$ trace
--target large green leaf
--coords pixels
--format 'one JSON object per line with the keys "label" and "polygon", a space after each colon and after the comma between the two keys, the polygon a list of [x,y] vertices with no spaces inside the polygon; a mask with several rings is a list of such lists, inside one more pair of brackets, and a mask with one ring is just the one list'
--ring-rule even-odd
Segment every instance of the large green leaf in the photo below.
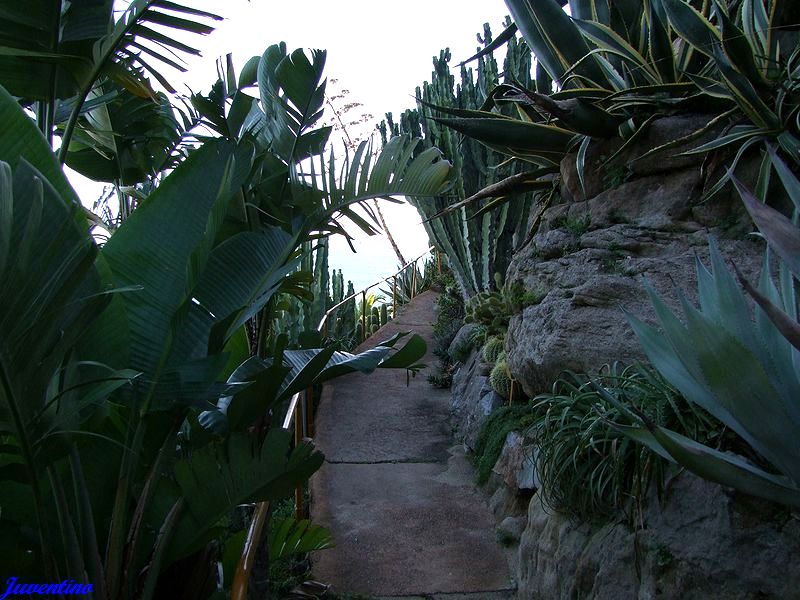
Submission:
{"label": "large green leaf", "polygon": [[735,488],[746,493],[797,508],[800,507],[800,489],[788,478],[772,474],[753,465],[741,457],[720,451],[698,443],[676,432],[659,427],[653,427],[651,431],[644,427],[616,426],[622,433],[647,446],[662,456],[679,464],[699,476],[722,485]]}
{"label": "large green leaf", "polygon": [[[766,319],[758,319],[753,324],[743,294],[726,268],[717,248],[711,245],[713,270],[710,274],[699,264],[698,275],[701,310],[695,308],[684,299],[682,305],[686,323],[681,323],[654,292],[649,293],[661,325],[661,333],[629,315],[629,320],[651,362],[689,400],[705,408],[738,434],[793,481],[800,481],[800,451],[794,442],[800,427],[800,373],[792,358],[793,348],[781,338],[773,323]],[[769,277],[764,275],[760,287],[763,294],[774,298],[778,292],[770,288]],[[740,377],[730,378],[730,365],[736,365]]]}
{"label": "large green leaf", "polygon": [[234,434],[224,443],[218,446],[208,446],[193,453],[191,457],[180,461],[175,466],[175,474],[181,495],[185,500],[186,508],[176,527],[171,540],[167,563],[199,549],[207,541],[209,533],[229,512],[234,505],[284,498],[300,483],[307,480],[323,463],[323,455],[308,444],[303,444],[291,450],[292,433],[276,428],[269,431],[264,441],[259,445],[256,440],[245,434]]}
{"label": "large green leaf", "polygon": [[554,80],[564,87],[576,87],[564,80],[565,75],[572,67],[575,74],[599,86],[604,86],[607,80],[604,72],[594,57],[590,56],[585,60],[581,60],[589,54],[590,48],[578,29],[556,0],[507,0],[506,4],[523,36],[537,58],[544,66]]}
{"label": "large green leaf", "polygon": [[0,85],[0,120],[3,124],[3,134],[0,138],[0,159],[10,165],[12,170],[16,170],[19,163],[23,158],[39,171],[44,178],[55,188],[61,198],[76,206],[80,206],[80,200],[68,182],[45,138],[5,88]]}
{"label": "large green leaf", "polygon": [[539,156],[545,164],[560,162],[575,137],[573,132],[553,126],[499,118],[492,119],[444,118],[436,118],[435,120],[483,143],[491,148],[510,155],[523,155],[532,160]]}
{"label": "large green leaf", "polygon": [[333,539],[330,531],[307,520],[297,520],[290,517],[271,525],[268,535],[269,555],[272,561],[295,555],[301,555],[334,547]]}
{"label": "large green leaf", "polygon": [[227,142],[209,142],[196,151],[161,184],[144,205],[135,211],[104,246],[102,253],[112,272],[115,281],[122,286],[141,286],[141,291],[127,296],[125,302],[130,332],[130,365],[143,372],[154,374],[167,364],[179,325],[193,302],[194,290],[204,271],[231,194],[242,182],[234,180],[233,173],[243,171],[234,163],[252,161],[252,149]]}

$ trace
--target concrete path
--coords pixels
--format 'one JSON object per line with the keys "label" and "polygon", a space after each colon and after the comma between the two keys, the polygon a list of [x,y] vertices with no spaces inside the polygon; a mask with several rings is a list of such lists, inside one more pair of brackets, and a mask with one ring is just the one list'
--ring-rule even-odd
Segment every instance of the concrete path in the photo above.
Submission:
{"label": "concrete path", "polygon": [[[318,412],[315,443],[326,454],[326,463],[311,481],[313,521],[330,528],[337,546],[313,556],[313,578],[333,585],[335,592],[386,598],[421,598],[441,600],[506,600],[514,597],[504,551],[496,542],[493,522],[482,493],[474,487],[474,474],[460,447],[453,444],[449,424],[449,391],[435,389],[426,382],[427,368],[406,386],[406,372],[382,369],[368,376],[354,374],[336,380],[325,387]],[[407,305],[400,315],[358,349],[364,350],[400,331],[413,331],[425,337],[429,350],[424,362],[432,367],[438,361],[432,353],[432,326],[436,293],[426,292]]]}

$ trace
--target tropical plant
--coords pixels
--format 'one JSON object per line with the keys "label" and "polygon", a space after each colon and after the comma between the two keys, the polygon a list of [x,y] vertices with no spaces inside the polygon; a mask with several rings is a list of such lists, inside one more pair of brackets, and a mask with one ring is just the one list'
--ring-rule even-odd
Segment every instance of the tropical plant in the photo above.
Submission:
{"label": "tropical plant", "polygon": [[[723,427],[713,419],[684,400],[676,390],[657,374],[638,365],[628,366],[615,364],[602,368],[597,378],[566,373],[553,386],[551,393],[538,396],[532,401],[529,435],[534,441],[535,468],[542,485],[540,492],[543,502],[552,509],[586,521],[604,519],[626,510],[632,517],[652,485],[662,489],[666,463],[658,454],[626,437],[614,424],[633,410],[660,426],[678,429],[688,436],[719,444]],[[608,401],[608,395],[614,395],[619,401]]]}
{"label": "tropical plant", "polygon": [[[521,192],[549,184],[552,171],[568,153],[575,152],[579,179],[583,186],[585,158],[592,139],[621,137],[623,144],[605,163],[612,166],[657,117],[697,111],[715,115],[699,130],[647,152],[667,152],[673,147],[690,145],[705,135],[713,139],[697,144],[686,154],[731,153],[727,160],[733,170],[747,151],[766,141],[776,141],[786,155],[795,159],[800,153],[800,125],[797,120],[798,62],[800,57],[795,34],[783,31],[796,11],[778,0],[690,2],[686,0],[628,0],[613,3],[578,0],[569,0],[570,16],[561,8],[567,2],[506,0],[515,22],[537,59],[536,87],[510,81],[494,88],[479,112],[442,103],[434,109],[445,115],[434,120],[507,155],[535,165],[523,183],[513,176],[486,189],[473,200],[506,196],[509,185]],[[726,170],[721,177],[707,186],[706,197],[718,192],[729,179]],[[507,113],[509,105],[516,111],[515,117]]]}
{"label": "tropical plant", "polygon": [[[0,349],[3,533],[13,553],[4,553],[4,563],[35,580],[60,580],[59,572],[90,579],[99,598],[150,598],[169,590],[169,581],[191,582],[191,598],[208,597],[216,590],[216,547],[234,553],[242,538],[223,536],[231,511],[237,504],[281,498],[321,465],[321,455],[306,443],[291,449],[291,437],[272,417],[296,391],[346,372],[413,364],[425,351],[415,336],[395,355],[396,338],[358,357],[337,352],[335,346],[314,350],[285,350],[285,339],[270,328],[279,294],[303,294],[298,252],[304,241],[339,230],[335,217],[362,199],[418,189],[426,193],[443,185],[448,171],[431,151],[419,161],[410,160],[414,141],[392,141],[389,153],[372,162],[365,145],[339,181],[331,167],[324,181],[302,176],[297,163],[312,143],[303,123],[285,132],[299,101],[312,99],[319,88],[319,52],[313,69],[306,56],[272,47],[257,63],[269,117],[252,103],[254,129],[238,128],[247,134],[208,139],[179,164],[99,249],[87,230],[77,198],[45,138],[11,95],[0,87],[0,112],[5,127],[0,142],[0,272],[4,278]],[[276,227],[268,207],[278,205],[289,218]],[[263,131],[270,121],[281,120],[274,137]]]}
{"label": "tropical plant", "polygon": [[[794,507],[800,506],[800,474],[797,470],[798,450],[796,440],[800,430],[799,394],[800,390],[800,343],[796,284],[800,271],[797,259],[800,248],[800,232],[789,220],[760,203],[744,189],[740,188],[749,210],[776,253],[788,259],[780,265],[779,284],[772,279],[770,258],[767,252],[758,286],[754,287],[741,278],[742,283],[756,302],[754,320],[745,295],[713,242],[710,246],[712,271],[697,261],[699,309],[684,300],[682,306],[685,323],[681,322],[649,287],[648,293],[657,313],[661,331],[628,314],[628,319],[652,363],[687,399],[711,413],[744,440],[761,458],[728,454],[652,422],[642,415],[629,411],[624,412],[630,425],[620,428],[624,433],[709,480]],[[737,377],[731,377],[731,364],[737,365]],[[794,178],[794,197],[800,188]]]}

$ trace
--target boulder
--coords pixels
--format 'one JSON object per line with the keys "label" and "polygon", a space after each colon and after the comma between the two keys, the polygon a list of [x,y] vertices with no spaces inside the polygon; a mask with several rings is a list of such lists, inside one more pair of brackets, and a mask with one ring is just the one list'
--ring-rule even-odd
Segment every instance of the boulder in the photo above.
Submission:
{"label": "boulder", "polygon": [[[625,317],[625,310],[651,322],[655,315],[644,288],[645,280],[673,307],[678,307],[678,289],[683,290],[691,300],[696,296],[696,257],[707,262],[709,236],[716,238],[724,256],[752,280],[761,266],[763,243],[746,235],[753,228],[737,195],[723,192],[709,201],[700,201],[705,184],[698,161],[693,157],[657,161],[651,156],[636,162],[625,178],[611,185],[587,166],[586,201],[575,187],[574,157],[562,161],[562,201],[542,211],[540,225],[530,243],[515,254],[506,275],[506,282],[522,281],[528,288],[546,292],[543,300],[511,318],[506,344],[508,366],[528,397],[548,390],[563,370],[592,371],[609,362],[643,360],[644,355]],[[701,118],[675,118],[653,122],[648,134],[624,151],[631,160],[656,146],[694,130]],[[598,142],[589,149],[597,161],[614,153],[613,142]]]}
{"label": "boulder", "polygon": [[487,366],[481,361],[480,352],[473,351],[465,364],[462,365],[454,375],[451,390],[452,394],[451,403],[451,424],[454,431],[455,438],[464,445],[465,449],[472,451],[484,422],[494,410],[504,404],[505,400],[496,393],[489,384],[487,373]]}
{"label": "boulder", "polygon": [[524,434],[520,432],[512,431],[507,434],[505,442],[499,458],[492,470],[501,478],[506,486],[518,493],[523,492],[533,493],[539,488],[539,481],[535,471],[535,451],[531,440],[528,440]]}
{"label": "boulder", "polygon": [[796,567],[800,558],[800,521],[787,511],[710,483],[685,472],[670,482],[662,502],[652,496],[642,514],[635,516],[635,528],[627,523],[614,523],[598,526],[574,522],[543,507],[538,495],[534,497],[529,506],[527,526],[522,534],[519,547],[519,599],[608,598],[682,600],[728,600],[797,598],[800,587],[800,572]]}

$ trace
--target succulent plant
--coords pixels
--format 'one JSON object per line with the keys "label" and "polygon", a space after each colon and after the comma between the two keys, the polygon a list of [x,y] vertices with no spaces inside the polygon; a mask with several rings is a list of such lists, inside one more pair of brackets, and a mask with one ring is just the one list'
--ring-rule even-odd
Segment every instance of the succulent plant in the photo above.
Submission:
{"label": "succulent plant", "polygon": [[511,386],[512,382],[508,368],[507,362],[504,358],[503,360],[498,360],[491,372],[489,379],[492,389],[501,396],[505,398],[509,398],[511,393]]}
{"label": "succulent plant", "polygon": [[484,361],[490,363],[496,363],[499,357],[504,351],[504,339],[496,335],[495,337],[489,338],[483,348],[482,355]]}

